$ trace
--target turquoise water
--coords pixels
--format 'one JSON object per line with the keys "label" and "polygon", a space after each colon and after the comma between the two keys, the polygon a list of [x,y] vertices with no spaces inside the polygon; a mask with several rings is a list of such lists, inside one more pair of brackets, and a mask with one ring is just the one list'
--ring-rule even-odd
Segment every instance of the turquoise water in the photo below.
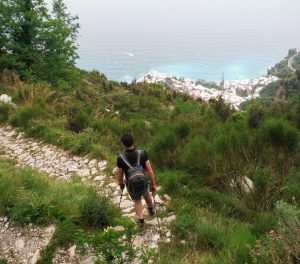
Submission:
{"label": "turquoise water", "polygon": [[206,0],[116,0],[89,0],[81,1],[67,0],[66,2],[71,12],[79,15],[81,27],[79,42],[79,52],[80,58],[77,63],[79,67],[89,70],[97,69],[104,73],[111,79],[127,81],[138,78],[153,69],[173,75],[189,78],[194,80],[201,79],[212,81],[220,81],[223,71],[226,79],[245,79],[258,77],[266,74],[268,68],[272,66],[286,55],[289,48],[300,47],[300,1],[296,0]]}

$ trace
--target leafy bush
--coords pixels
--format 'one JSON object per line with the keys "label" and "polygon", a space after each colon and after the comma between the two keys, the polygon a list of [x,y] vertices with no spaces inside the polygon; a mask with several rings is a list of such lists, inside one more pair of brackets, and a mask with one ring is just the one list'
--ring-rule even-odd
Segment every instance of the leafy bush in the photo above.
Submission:
{"label": "leafy bush", "polygon": [[110,202],[105,198],[97,196],[95,193],[91,193],[88,197],[81,201],[80,206],[81,218],[80,220],[83,226],[94,228],[102,228],[110,224],[114,218],[118,215],[117,212]]}
{"label": "leafy bush", "polygon": [[164,172],[157,175],[157,177],[159,181],[162,185],[166,193],[172,193],[176,195],[183,187],[183,185],[188,183],[188,179],[187,178],[189,177],[186,173],[178,171],[164,171]]}
{"label": "leafy bush", "polygon": [[229,219],[228,223],[230,226],[226,238],[226,242],[220,256],[221,263],[251,263],[251,256],[249,251],[249,247],[253,246],[255,242],[255,237],[250,230],[249,225],[241,223],[232,223]]}
{"label": "leafy bush", "polygon": [[[87,226],[96,228],[103,227],[114,222],[118,215],[116,209],[108,199],[97,195],[93,189],[82,184],[70,183],[63,183],[57,184],[53,179],[39,174],[31,170],[19,169],[10,169],[10,165],[6,165],[4,168],[0,166],[0,206],[1,212],[8,213],[10,218],[20,223],[29,223],[46,224],[54,222],[58,222],[60,227],[59,231],[66,239],[73,233],[67,230],[72,230],[79,225],[83,227]],[[0,165],[4,163],[0,161]]]}
{"label": "leafy bush", "polygon": [[205,188],[199,189],[187,187],[181,192],[183,197],[187,199],[190,203],[196,206],[208,208],[212,208],[219,212],[223,213],[224,215],[244,220],[251,220],[253,217],[253,212],[247,208],[247,206],[240,200],[232,196],[231,194],[227,193],[224,194],[213,189]]}
{"label": "leafy bush", "polygon": [[160,168],[165,169],[170,168],[174,168],[174,167],[176,160],[176,147],[178,146],[179,142],[178,142],[175,134],[174,131],[167,131],[169,132],[164,132],[155,138],[151,145],[150,152],[152,158],[155,164]]}
{"label": "leafy bush", "polygon": [[9,105],[0,103],[0,123],[7,121],[9,114],[10,110],[10,106]]}
{"label": "leafy bush", "polygon": [[277,228],[272,229],[260,240],[256,242],[255,248],[251,249],[252,258],[254,263],[298,263],[300,258],[300,243],[299,239],[300,233],[300,210],[296,207],[283,202],[278,202],[276,205],[276,214],[278,218],[277,224]]}
{"label": "leafy bush", "polygon": [[212,155],[209,144],[202,138],[195,138],[189,142],[184,151],[182,154],[184,162],[183,163],[187,171],[196,179],[198,183],[200,182],[209,181],[209,179],[212,173],[212,169],[209,163],[209,159]]}
{"label": "leafy bush", "polygon": [[84,112],[80,111],[71,116],[71,117],[68,122],[68,129],[77,133],[81,132],[82,131],[88,126],[89,122],[89,118],[90,118],[88,114]]}
{"label": "leafy bush", "polygon": [[264,123],[262,128],[265,138],[266,141],[270,142],[273,146],[277,147],[281,147],[285,149],[290,152],[296,150],[298,142],[299,135],[297,129],[296,129],[290,125],[288,123],[281,120],[269,119]]}
{"label": "leafy bush", "polygon": [[263,212],[256,215],[256,216],[253,220],[252,227],[251,229],[253,233],[259,236],[260,235],[264,235],[276,225],[276,216],[272,213],[267,212]]}
{"label": "leafy bush", "polygon": [[7,213],[7,208],[11,207],[14,202],[15,197],[14,194],[16,190],[14,184],[13,179],[5,173],[2,171],[0,171],[0,215]]}
{"label": "leafy bush", "polygon": [[250,108],[248,114],[248,126],[251,128],[255,129],[259,128],[261,124],[265,117],[265,109],[261,106],[254,106]]}
{"label": "leafy bush", "polygon": [[176,233],[179,239],[188,239],[191,243],[195,245],[196,249],[209,250],[219,251],[224,245],[225,239],[224,231],[220,223],[212,223],[206,219],[202,218],[198,219],[196,215],[187,214],[183,213],[178,218],[176,221],[175,226]]}
{"label": "leafy bush", "polygon": [[[83,253],[88,249],[88,246],[92,246],[101,258],[100,263],[124,263],[133,260],[136,256],[136,250],[132,246],[131,240],[133,233],[130,229],[126,229],[120,232],[115,230],[109,225],[102,233],[98,232],[91,232],[87,234],[81,231],[77,232],[76,237],[76,244],[79,250]],[[138,258],[144,260],[143,264],[148,262],[148,258],[141,253]]]}
{"label": "leafy bush", "polygon": [[230,116],[232,114],[233,110],[232,110],[230,105],[225,103],[225,100],[220,96],[217,100],[215,99],[211,99],[209,100],[210,104],[215,111],[216,113],[222,121],[226,121]]}
{"label": "leafy bush", "polygon": [[12,117],[11,122],[13,126],[27,127],[33,119],[44,116],[45,114],[44,109],[41,107],[37,105],[33,106],[31,106],[18,109]]}
{"label": "leafy bush", "polygon": [[107,159],[108,157],[109,150],[105,147],[102,145],[98,144],[94,144],[93,146],[92,144],[91,155],[92,157],[98,159]]}

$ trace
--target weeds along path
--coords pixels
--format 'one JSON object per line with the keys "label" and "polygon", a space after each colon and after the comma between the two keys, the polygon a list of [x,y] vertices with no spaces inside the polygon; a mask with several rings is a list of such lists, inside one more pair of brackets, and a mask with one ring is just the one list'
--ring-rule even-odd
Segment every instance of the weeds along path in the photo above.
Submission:
{"label": "weeds along path", "polygon": [[[115,178],[110,175],[106,175],[107,161],[103,160],[99,161],[95,159],[90,159],[86,156],[82,157],[75,156],[55,146],[31,139],[25,138],[23,133],[17,131],[9,126],[4,127],[0,127],[0,149],[3,154],[0,153],[1,158],[13,159],[17,161],[17,166],[34,168],[58,180],[70,181],[76,174],[82,181],[94,186],[99,194],[110,197],[115,204],[118,204],[120,199],[120,191]],[[165,216],[160,218],[162,227],[162,234],[160,235],[158,231],[157,222],[157,218],[147,219],[145,229],[141,234],[135,236],[132,241],[134,247],[142,249],[146,251],[158,248],[159,242],[167,243],[171,241],[171,234],[168,226],[176,217],[171,213],[167,213],[165,205],[169,202],[170,198],[166,195],[160,196],[156,195],[156,200],[160,214]],[[73,249],[68,251],[58,250],[53,263],[74,263],[74,246]],[[121,203],[121,208],[123,215],[134,219],[135,217],[133,202],[129,198],[126,192]],[[0,241],[3,234],[0,226]],[[26,247],[22,241],[22,247]],[[18,233],[15,227],[15,232]],[[29,263],[36,263],[34,261]],[[46,246],[44,242],[43,246]],[[145,214],[147,215],[146,209]]]}

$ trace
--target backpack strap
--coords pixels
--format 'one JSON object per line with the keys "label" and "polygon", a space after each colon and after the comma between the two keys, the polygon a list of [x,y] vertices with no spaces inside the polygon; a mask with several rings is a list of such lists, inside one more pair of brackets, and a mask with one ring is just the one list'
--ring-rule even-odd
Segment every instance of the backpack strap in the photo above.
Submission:
{"label": "backpack strap", "polygon": [[141,154],[141,150],[137,150],[137,165],[140,166],[140,160]]}
{"label": "backpack strap", "polygon": [[120,156],[127,166],[132,169],[132,167],[125,157],[126,156],[122,154],[121,156],[120,154]]}

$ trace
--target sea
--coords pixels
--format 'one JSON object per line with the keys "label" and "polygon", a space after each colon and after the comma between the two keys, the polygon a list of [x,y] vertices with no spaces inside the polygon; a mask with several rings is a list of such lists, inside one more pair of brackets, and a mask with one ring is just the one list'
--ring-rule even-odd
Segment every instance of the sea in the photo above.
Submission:
{"label": "sea", "polygon": [[142,76],[150,71],[154,70],[174,76],[183,77],[193,80],[203,79],[207,81],[220,82],[224,75],[225,80],[247,79],[256,78],[267,74],[267,69],[285,57],[290,48],[300,48],[300,0],[294,0],[87,0],[81,1],[65,0],[69,12],[79,16],[80,29],[78,53],[80,57],[77,61],[77,66],[87,70],[98,70],[106,75],[110,79],[129,82]]}

